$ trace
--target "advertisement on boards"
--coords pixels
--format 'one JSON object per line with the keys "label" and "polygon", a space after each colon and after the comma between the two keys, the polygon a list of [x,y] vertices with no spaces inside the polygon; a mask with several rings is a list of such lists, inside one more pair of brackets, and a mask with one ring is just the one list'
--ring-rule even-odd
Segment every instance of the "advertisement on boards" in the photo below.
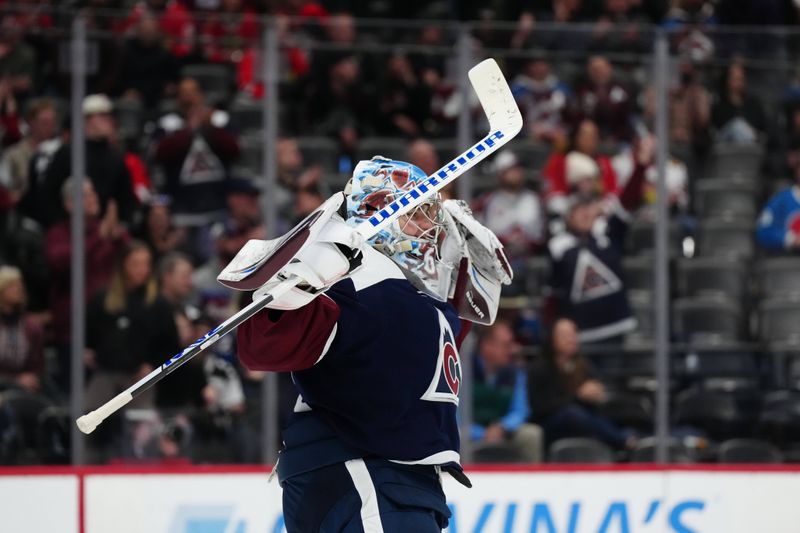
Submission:
{"label": "advertisement on boards", "polygon": [[[791,497],[800,493],[800,473],[680,472],[576,472],[471,473],[474,488],[467,489],[445,476],[444,483],[453,515],[447,533],[749,533],[757,530],[775,533],[796,533],[800,517],[800,508]],[[279,486],[276,481],[268,483],[266,474],[87,475],[85,479],[86,533],[138,533],[143,531],[170,533],[281,533],[285,530],[281,514]]]}
{"label": "advertisement on boards", "polygon": [[12,475],[2,475],[0,479],[0,530],[4,533],[48,533],[52,532],[67,533],[79,533],[79,477],[74,475],[40,475],[34,476]]}

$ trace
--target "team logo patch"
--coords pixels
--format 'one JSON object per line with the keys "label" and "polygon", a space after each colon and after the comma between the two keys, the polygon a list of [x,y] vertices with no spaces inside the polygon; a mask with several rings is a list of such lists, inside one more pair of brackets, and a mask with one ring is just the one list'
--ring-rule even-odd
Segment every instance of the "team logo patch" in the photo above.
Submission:
{"label": "team logo patch", "polygon": [[452,393],[457,396],[458,395],[461,379],[461,368],[456,349],[452,344],[448,343],[444,346],[444,373],[445,379]]}
{"label": "team logo patch", "polygon": [[455,345],[455,340],[452,330],[443,313],[437,310],[440,329],[440,347],[434,374],[430,384],[425,392],[421,397],[422,400],[453,403],[458,405],[458,395],[462,380],[460,358]]}
{"label": "team logo patch", "polygon": [[577,303],[586,302],[609,295],[621,290],[622,283],[618,276],[587,249],[581,249],[578,255],[577,262],[571,288],[570,298],[572,302]]}

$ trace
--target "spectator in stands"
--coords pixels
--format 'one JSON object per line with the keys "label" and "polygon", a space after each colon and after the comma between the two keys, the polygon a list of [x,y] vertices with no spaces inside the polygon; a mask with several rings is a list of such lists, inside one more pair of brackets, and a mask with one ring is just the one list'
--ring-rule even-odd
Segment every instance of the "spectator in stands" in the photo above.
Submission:
{"label": "spectator in stands", "polygon": [[203,55],[212,62],[236,62],[242,50],[259,41],[261,34],[261,27],[258,16],[254,9],[240,0],[222,0],[217,10],[199,19],[198,31],[203,48]]}
{"label": "spectator in stands", "polygon": [[407,152],[407,161],[415,165],[428,175],[432,174],[440,168],[441,164],[439,156],[433,144],[425,139],[420,138],[413,141],[408,145]]}
{"label": "spectator in stands", "polygon": [[216,279],[217,275],[233,258],[249,239],[267,239],[267,231],[263,223],[259,202],[260,189],[250,180],[237,178],[230,181],[227,189],[226,200],[228,208],[225,221],[214,225],[211,232],[214,243],[215,254],[206,264],[196,270],[193,276],[194,285],[198,293],[201,311],[220,322],[230,316],[237,304],[233,291],[221,285]]}
{"label": "spectator in stands", "polygon": [[190,242],[199,261],[205,260],[208,256],[207,227],[224,218],[226,185],[232,164],[239,158],[240,150],[236,138],[228,132],[212,123],[212,110],[204,101],[202,93],[198,92],[191,99],[187,100],[185,124],[179,130],[169,134],[158,143],[154,159],[163,171],[165,182],[163,191],[173,199],[172,209],[175,224],[180,227],[188,227],[191,231]]}
{"label": "spectator in stands", "polygon": [[321,187],[317,184],[312,184],[300,188],[296,191],[294,207],[294,218],[293,222],[298,223],[304,218],[310,214],[324,202],[325,198],[321,191]]}
{"label": "spectator in stands", "polygon": [[800,160],[795,159],[793,168],[795,183],[772,196],[762,210],[757,224],[756,237],[758,244],[767,251],[773,253],[779,253],[800,254]]}
{"label": "spectator in stands", "polygon": [[118,33],[129,32],[135,27],[140,19],[145,16],[153,16],[157,18],[160,32],[165,38],[165,44],[168,50],[175,56],[179,58],[187,56],[194,50],[197,31],[192,15],[185,3],[173,0],[142,0],[134,5],[127,19],[115,29]]}
{"label": "spectator in stands", "polygon": [[[110,280],[116,259],[127,243],[129,238],[128,233],[119,221],[114,201],[111,201],[105,214],[101,216],[99,201],[91,181],[84,179],[85,259],[86,280],[84,297],[88,301],[99,291],[105,288]],[[53,341],[56,347],[59,362],[57,381],[60,386],[66,389],[69,384],[69,364],[71,329],[71,262],[72,252],[70,220],[66,218],[55,223],[47,232],[45,248],[50,275],[50,309],[52,316]],[[73,208],[72,192],[74,181],[71,177],[64,184],[61,191],[63,206],[66,213],[71,215]]]}
{"label": "spectator in stands", "polygon": [[[549,50],[582,50],[585,46],[586,39],[583,33],[570,30],[560,30],[557,26],[580,22],[584,20],[584,5],[583,0],[553,0],[552,2],[540,3],[540,10],[523,9],[518,19],[516,28],[511,38],[510,45],[512,49],[520,49],[541,48]],[[541,29],[537,28],[537,22],[541,22],[547,26]]]}
{"label": "spectator in stands", "polygon": [[148,244],[156,262],[160,261],[166,255],[174,251],[183,249],[186,245],[187,231],[183,228],[176,227],[173,222],[170,207],[171,199],[166,195],[157,195],[150,198],[145,206],[141,223],[136,234],[138,239]]}
{"label": "spectator in stands", "polygon": [[23,39],[25,27],[18,24],[18,16],[13,14],[5,14],[0,22],[1,35],[0,42],[0,83],[9,95],[18,99],[30,91],[36,74],[37,60],[35,50]]}
{"label": "spectator in stands", "polygon": [[175,98],[176,108],[174,112],[170,112],[159,118],[158,123],[159,133],[168,135],[186,128],[191,116],[197,115],[197,109],[206,109],[210,114],[208,120],[214,127],[225,128],[230,120],[229,114],[225,111],[209,105],[206,100],[206,96],[197,80],[191,77],[184,77],[177,83]]}
{"label": "spectator in stands", "polygon": [[475,211],[482,223],[494,232],[503,244],[507,255],[511,261],[521,260],[531,255],[544,240],[545,224],[540,201],[536,193],[526,187],[525,178],[525,169],[511,150],[504,150],[495,157],[494,165],[499,187],[478,198],[474,205]]}
{"label": "spectator in stands", "polygon": [[[86,408],[95,408],[153,370],[154,366],[161,364],[166,357],[179,351],[179,341],[172,311],[169,304],[159,296],[156,280],[152,277],[152,257],[148,248],[143,242],[131,241],[119,256],[108,288],[98,293],[90,302],[87,309],[87,347],[86,364],[93,372],[85,394]],[[132,405],[140,407],[152,406],[154,399],[152,389],[137,398]]]}
{"label": "spectator in stands", "polygon": [[30,392],[38,392],[41,387],[41,379],[44,368],[44,330],[40,321],[34,316],[26,312],[26,294],[21,272],[18,268],[10,266],[0,266],[0,388],[9,385],[16,386]]}
{"label": "spectator in stands", "polygon": [[608,345],[618,345],[622,343],[624,335],[636,329],[636,320],[632,315],[626,292],[621,262],[626,231],[630,213],[641,201],[645,170],[652,160],[654,148],[652,142],[641,142],[638,153],[636,168],[619,198],[607,198],[603,201],[596,191],[584,190],[573,194],[565,219],[566,231],[554,235],[548,243],[551,261],[550,295],[547,304],[550,316],[565,317],[575,322],[580,331],[580,342]]}
{"label": "spectator in stands", "polygon": [[[672,87],[669,92],[669,138],[671,147],[676,148],[683,153],[702,153],[707,146],[709,139],[709,128],[711,121],[711,95],[699,80],[696,68],[693,62],[684,59],[679,66],[680,77],[677,84]],[[650,86],[644,93],[643,113],[646,125],[651,132],[655,130],[656,100],[656,91],[654,86]]]}
{"label": "spectator in stands", "polygon": [[183,313],[190,319],[196,318],[199,314],[199,310],[191,303],[194,289],[193,280],[194,267],[189,257],[179,252],[171,252],[160,260],[158,264],[158,276],[160,293],[161,297],[169,303],[175,312]]}
{"label": "spectator in stands", "polygon": [[686,26],[694,26],[703,27],[711,25],[716,25],[717,19],[714,10],[714,2],[710,0],[677,0],[670,3],[672,4],[665,15],[662,24],[665,28],[674,30]]}
{"label": "spectator in stands", "polygon": [[[122,155],[111,143],[115,128],[112,116],[113,105],[107,96],[100,94],[86,96],[82,108],[85,121],[86,149],[86,172],[92,183],[99,200],[101,214],[105,214],[113,200],[118,212],[119,220],[128,225],[132,222],[137,203],[134,193],[130,175]],[[62,146],[54,156],[47,170],[43,187],[39,216],[48,226],[67,216],[62,204],[61,187],[71,174],[71,143]]]}
{"label": "spectator in stands", "polygon": [[571,144],[571,150],[566,153],[555,153],[551,155],[542,171],[545,179],[545,200],[547,212],[552,215],[563,215],[566,209],[566,199],[572,191],[574,184],[588,177],[584,174],[583,166],[575,162],[568,167],[567,160],[581,160],[574,154],[579,154],[587,156],[593,160],[597,167],[596,188],[600,193],[612,195],[618,192],[617,178],[610,160],[607,156],[597,153],[600,141],[598,126],[591,120],[587,119],[580,122],[575,130]]}
{"label": "spectator in stands", "polygon": [[37,216],[36,204],[41,190],[44,174],[44,170],[60,144],[60,140],[56,139],[58,120],[56,109],[52,100],[40,99],[30,103],[26,115],[28,133],[24,138],[4,151],[0,163],[0,185],[10,192],[12,200],[21,214],[33,218]]}
{"label": "spectator in stands", "polygon": [[637,440],[632,434],[619,428],[609,420],[598,414],[595,409],[608,399],[606,388],[598,378],[589,361],[580,353],[578,329],[573,321],[561,317],[554,325],[543,357],[539,358],[531,365],[528,375],[529,400],[533,415],[531,419],[542,426],[548,445],[561,438],[578,437],[597,438],[618,449],[633,448]]}
{"label": "spectator in stands", "polygon": [[[689,174],[687,166],[684,162],[674,157],[669,157],[666,164],[666,181],[668,196],[667,203],[670,210],[673,214],[687,214],[689,206]],[[623,190],[636,168],[636,154],[641,142],[656,143],[655,138],[651,136],[643,137],[636,137],[632,145],[623,149],[612,158],[611,162],[618,180],[618,187]],[[636,213],[637,217],[652,220],[655,214],[651,208],[656,201],[657,181],[658,175],[655,160],[645,168],[645,182],[643,190],[643,201],[645,205]]]}
{"label": "spectator in stands", "polygon": [[537,463],[542,461],[542,433],[539,427],[526,423],[531,411],[528,404],[527,377],[518,359],[520,346],[515,340],[512,328],[506,321],[496,321],[493,325],[484,329],[480,338],[477,355],[474,360],[473,409],[474,424],[471,430],[472,439],[479,448],[483,445],[503,446],[508,448],[509,453],[523,462]]}
{"label": "spectator in stands", "polygon": [[614,79],[613,67],[607,58],[601,55],[594,55],[587,61],[587,79],[576,87],[573,97],[567,109],[567,114],[572,124],[576,126],[584,119],[588,118],[594,121],[599,129],[600,137],[603,142],[629,142],[632,132],[631,123],[633,116],[634,104],[632,96],[624,86]]}
{"label": "spectator in stands", "polygon": [[728,67],[716,101],[712,108],[712,123],[716,130],[716,141],[723,142],[744,143],[749,144],[763,141],[765,137],[767,124],[762,105],[758,98],[748,93],[747,88],[746,72],[740,63],[733,62]]}
{"label": "spectator in stands", "polygon": [[[47,295],[49,276],[45,252],[43,231],[39,225],[32,220],[21,215],[11,202],[0,207],[0,264],[14,265],[22,271],[27,293],[27,308],[33,312],[47,314]],[[42,317],[43,321],[47,319],[46,315]]]}
{"label": "spectator in stands", "polygon": [[566,126],[563,121],[563,113],[570,95],[568,87],[551,71],[551,67],[544,55],[540,55],[526,62],[522,72],[512,80],[511,89],[523,115],[530,136],[536,141],[551,143],[556,139],[566,136]]}
{"label": "spectator in stands", "polygon": [[118,91],[124,98],[142,102],[148,108],[154,108],[165,94],[174,94],[177,78],[178,66],[175,58],[162,43],[157,19],[150,13],[143,13],[135,26],[136,34],[125,42],[121,64],[121,70],[118,80]]}
{"label": "spectator in stands", "polygon": [[308,124],[317,134],[335,136],[340,142],[345,153],[353,154],[360,134],[364,128],[363,118],[372,116],[375,111],[361,75],[361,65],[354,55],[347,55],[338,59],[329,66],[326,77],[312,84],[305,99],[305,105]]}
{"label": "spectator in stands", "polygon": [[650,45],[645,32],[645,18],[636,12],[635,8],[640,2],[633,0],[604,0],[601,12],[594,25],[591,40],[589,44],[590,49],[610,53],[647,53]]}
{"label": "spectator in stands", "polygon": [[213,230],[216,240],[217,250],[227,265],[249,239],[266,239],[266,229],[263,223],[259,199],[261,192],[259,188],[251,179],[235,178],[228,183],[226,199],[227,205],[227,217],[225,222],[216,225]]}
{"label": "spectator in stands", "polygon": [[376,108],[377,112],[373,115],[375,132],[380,135],[414,137],[418,136],[425,131],[425,126],[430,117],[431,105],[431,94],[428,86],[421,82],[406,55],[397,53],[390,58],[384,69],[382,79],[378,82]]}

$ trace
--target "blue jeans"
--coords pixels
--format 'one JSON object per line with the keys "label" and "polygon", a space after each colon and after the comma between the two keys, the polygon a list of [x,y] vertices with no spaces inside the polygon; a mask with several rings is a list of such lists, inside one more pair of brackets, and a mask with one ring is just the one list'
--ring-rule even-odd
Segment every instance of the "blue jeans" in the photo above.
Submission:
{"label": "blue jeans", "polygon": [[577,403],[571,403],[560,408],[546,418],[542,424],[548,444],[561,438],[574,437],[588,437],[598,439],[615,448],[623,448],[630,433],[621,429],[608,419],[593,412],[586,407]]}

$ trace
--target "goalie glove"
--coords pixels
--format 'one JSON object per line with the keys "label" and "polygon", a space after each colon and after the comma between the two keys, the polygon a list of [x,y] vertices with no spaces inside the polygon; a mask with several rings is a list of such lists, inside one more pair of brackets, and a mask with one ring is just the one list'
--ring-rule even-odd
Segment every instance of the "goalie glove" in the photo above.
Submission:
{"label": "goalie glove", "polygon": [[456,282],[452,285],[456,288],[452,296],[460,317],[481,324],[492,324],[496,317],[502,285],[511,284],[513,272],[504,253],[502,245],[493,232],[478,222],[465,202],[458,200],[446,200],[443,204],[448,232],[448,239],[455,237],[442,251],[447,252],[449,261],[456,263],[455,249],[459,248],[461,257]]}
{"label": "goalie glove", "polygon": [[351,275],[362,263],[364,242],[360,233],[354,231],[337,215],[333,215],[320,229],[316,239],[303,247],[275,277],[254,292],[253,299],[257,300],[269,294],[271,290],[282,281],[293,276],[299,277],[302,281],[288,292],[269,303],[266,307],[274,309],[285,310],[297,309],[309,303],[320,294],[339,281]]}

